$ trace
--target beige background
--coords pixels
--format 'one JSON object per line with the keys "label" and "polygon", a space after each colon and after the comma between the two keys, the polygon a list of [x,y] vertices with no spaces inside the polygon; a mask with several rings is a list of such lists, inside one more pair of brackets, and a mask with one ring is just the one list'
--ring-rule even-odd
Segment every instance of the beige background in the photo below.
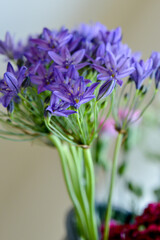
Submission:
{"label": "beige background", "polygon": [[[17,143],[0,140],[0,240],[60,240],[64,239],[65,233],[64,223],[66,214],[71,205],[70,201],[66,192],[61,172],[59,159],[56,151],[46,146],[25,142],[26,143]],[[57,1],[53,0],[25,1],[20,0],[8,1],[1,1],[0,18],[0,27],[1,25],[0,37],[2,40],[7,29],[13,34],[15,34],[15,39],[24,38],[31,33],[33,34],[39,32],[45,26],[52,28],[59,27],[64,24],[70,28],[81,22],[99,21],[111,28],[121,26],[123,30],[124,37],[123,41],[128,43],[133,50],[141,50],[145,58],[150,55],[152,50],[156,50],[160,51],[160,1],[158,0],[100,0],[61,0]],[[1,64],[1,73],[4,69],[4,64]]]}

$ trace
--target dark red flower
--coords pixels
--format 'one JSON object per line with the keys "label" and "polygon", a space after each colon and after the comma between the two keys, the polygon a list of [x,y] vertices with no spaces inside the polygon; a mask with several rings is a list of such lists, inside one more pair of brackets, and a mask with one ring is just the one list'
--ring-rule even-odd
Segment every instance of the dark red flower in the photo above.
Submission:
{"label": "dark red flower", "polygon": [[[160,240],[160,203],[153,203],[148,205],[148,206],[144,211],[142,215],[135,218],[135,222],[132,224],[119,225],[114,222],[114,224],[111,223],[110,226],[109,240],[134,240],[132,239],[140,240]],[[103,239],[104,231],[104,225],[102,225],[101,228],[102,239]]]}

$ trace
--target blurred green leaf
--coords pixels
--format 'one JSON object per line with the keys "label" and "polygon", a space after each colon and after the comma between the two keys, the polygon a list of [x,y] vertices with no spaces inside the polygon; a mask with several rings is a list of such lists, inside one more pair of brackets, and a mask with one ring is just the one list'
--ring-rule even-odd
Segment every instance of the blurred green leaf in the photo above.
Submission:
{"label": "blurred green leaf", "polygon": [[139,231],[143,231],[147,228],[143,225],[140,225],[138,228]]}
{"label": "blurred green leaf", "polygon": [[120,176],[124,175],[124,174],[126,170],[127,165],[126,161],[123,161],[121,165],[120,165],[118,169],[118,173]]}
{"label": "blurred green leaf", "polygon": [[135,195],[140,198],[141,196],[142,198],[143,192],[142,187],[141,187],[138,185],[137,185],[130,181],[129,180],[126,184],[129,191],[133,193]]}
{"label": "blurred green leaf", "polygon": [[154,191],[154,194],[156,198],[157,201],[160,201],[160,186],[158,189],[157,187]]}
{"label": "blurred green leaf", "polygon": [[156,161],[160,162],[160,153],[148,152],[146,152],[145,155],[146,156],[148,160],[155,161]]}

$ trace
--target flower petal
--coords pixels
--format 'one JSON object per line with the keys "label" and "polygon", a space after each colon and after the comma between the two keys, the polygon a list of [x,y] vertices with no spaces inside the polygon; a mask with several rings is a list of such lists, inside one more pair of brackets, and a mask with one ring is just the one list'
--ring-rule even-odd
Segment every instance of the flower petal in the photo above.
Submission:
{"label": "flower petal", "polygon": [[71,55],[67,47],[63,46],[61,49],[61,54],[62,58],[67,60],[67,61],[71,59]]}
{"label": "flower petal", "polygon": [[16,78],[12,73],[8,72],[7,71],[4,75],[4,78],[9,88],[14,91],[18,93],[18,82]]}
{"label": "flower petal", "polygon": [[74,64],[78,64],[80,61],[81,63],[81,61],[83,58],[85,54],[85,49],[82,49],[77,51],[72,55],[72,59]]}
{"label": "flower petal", "polygon": [[53,58],[54,62],[60,65],[64,65],[63,64],[64,59],[60,56],[54,52],[53,51],[49,51],[48,53],[52,60]]}
{"label": "flower petal", "polygon": [[65,96],[67,95],[59,91],[54,91],[54,94],[62,100],[66,102],[71,103],[71,101],[69,97],[70,96]]}
{"label": "flower petal", "polygon": [[92,67],[99,72],[103,74],[106,74],[107,73],[107,69],[99,65],[93,64],[92,63]]}
{"label": "flower petal", "polygon": [[104,97],[106,97],[111,94],[116,84],[116,81],[114,80],[109,80],[111,81],[107,81],[100,87],[99,92],[97,99],[98,100],[99,100]]}
{"label": "flower petal", "polygon": [[135,68],[133,67],[129,67],[131,68],[128,68],[124,70],[119,74],[118,75],[119,80],[121,78],[127,77],[128,76],[135,71]]}

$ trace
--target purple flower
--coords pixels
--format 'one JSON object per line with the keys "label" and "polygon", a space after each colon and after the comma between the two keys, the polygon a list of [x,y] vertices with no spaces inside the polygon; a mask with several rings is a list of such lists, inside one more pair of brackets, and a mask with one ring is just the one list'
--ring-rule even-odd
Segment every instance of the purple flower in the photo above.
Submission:
{"label": "purple flower", "polygon": [[142,60],[138,61],[140,62],[135,62],[134,67],[135,67],[135,71],[130,75],[131,81],[132,79],[135,83],[136,87],[136,89],[140,89],[140,86],[141,88],[143,82],[146,78],[150,76],[153,70],[153,61],[151,57],[150,59],[149,59],[145,62]]}
{"label": "purple flower", "polygon": [[106,32],[107,30],[107,28],[103,25],[102,24],[97,22],[98,23],[92,24],[80,24],[78,28],[79,29],[74,30],[73,33],[73,37],[75,37],[79,40],[78,49],[85,49],[87,55],[92,56],[94,55],[95,51],[100,43],[101,42],[100,35],[101,37],[100,32]]}
{"label": "purple flower", "polygon": [[5,41],[1,41],[0,39],[0,54],[4,55],[11,59],[18,59],[22,57],[23,52],[23,48],[21,42],[18,43],[17,47],[15,47],[13,40],[13,39],[9,33],[8,31],[5,36]]}
{"label": "purple flower", "polygon": [[24,55],[27,60],[27,65],[30,67],[31,64],[33,67],[37,66],[37,64],[42,63],[49,63],[50,61],[48,54],[45,50],[44,52],[43,50],[36,47],[35,46],[30,40],[29,40],[28,44],[25,50]]}
{"label": "purple flower", "polygon": [[26,77],[26,67],[21,67],[16,73],[14,70],[11,64],[9,63],[8,62],[7,71],[4,75],[4,79],[0,81],[0,91],[3,95],[0,99],[0,101],[4,107],[7,107],[11,101],[13,97],[16,97],[20,91],[21,86],[23,82]]}
{"label": "purple flower", "polygon": [[78,70],[77,72],[74,66],[70,66],[66,73],[63,73],[59,71],[60,70],[54,67],[53,70],[54,78],[54,82],[53,82],[50,84],[46,85],[46,89],[53,92],[57,90],[58,92],[60,88],[62,89],[67,86],[70,86],[71,82],[71,79],[76,81],[79,77],[79,75]]}
{"label": "purple flower", "polygon": [[104,31],[102,32],[101,30],[101,37],[103,42],[107,44],[110,43],[112,45],[120,43],[120,42],[122,38],[122,34],[121,29],[119,26],[118,28],[108,31],[104,32]]}
{"label": "purple flower", "polygon": [[72,34],[69,34],[67,29],[62,29],[58,32],[56,31],[52,31],[44,27],[42,35],[41,34],[40,38],[34,39],[29,40],[39,46],[37,47],[47,51],[55,49],[59,49],[63,46],[67,44],[71,39],[72,38]]}
{"label": "purple flower", "polygon": [[135,57],[131,54],[131,50],[128,46],[128,45],[120,43],[117,45],[106,44],[102,42],[98,47],[96,53],[96,57],[95,62],[92,58],[92,61],[100,65],[104,65],[105,63],[105,57],[108,53],[107,52],[109,51],[113,53],[115,57],[116,56],[119,57],[123,56],[127,57],[131,59],[131,57]]}
{"label": "purple flower", "polygon": [[42,64],[38,64],[37,69],[36,67],[35,71],[33,75],[31,72],[30,77],[32,83],[37,85],[38,87],[38,93],[40,93],[46,90],[47,90],[50,85],[54,86],[60,83],[58,82],[57,84],[57,71],[53,66],[52,64],[49,68],[50,69],[46,69]]}
{"label": "purple flower", "polygon": [[83,35],[83,38],[85,38],[89,41],[93,40],[95,38],[99,37],[100,33],[100,32],[105,33],[107,30],[106,26],[98,22],[97,23],[91,24],[85,24],[83,23],[78,26],[78,30],[77,30],[82,37]]}
{"label": "purple flower", "polygon": [[47,111],[51,113],[51,115],[56,116],[62,116],[67,117],[72,114],[76,113],[76,111],[70,110],[65,110],[71,105],[63,101],[59,101],[61,100],[53,94],[52,94],[50,102],[50,106],[47,107],[46,110]]}
{"label": "purple flower", "polygon": [[123,54],[121,54],[115,55],[110,49],[110,45],[109,47],[106,54],[106,55],[104,59],[105,67],[101,66],[97,64],[93,64],[93,67],[101,74],[98,74],[97,79],[100,80],[105,81],[105,82],[101,87],[99,91],[98,99],[102,98],[105,94],[106,93],[106,96],[110,94],[113,90],[117,82],[121,87],[122,83],[123,83],[122,78],[129,76],[135,69],[131,66],[130,59],[129,57]]}
{"label": "purple flower", "polygon": [[160,66],[160,53],[158,52],[152,52],[151,56],[149,57],[152,59],[153,63],[152,67],[154,71],[156,69]]}
{"label": "purple flower", "polygon": [[160,78],[160,67],[158,67],[155,73],[155,86],[157,90],[159,88]]}
{"label": "purple flower", "polygon": [[116,81],[114,79],[110,79],[106,81],[105,82],[105,83],[101,85],[100,89],[99,90],[98,97],[97,95],[97,100],[99,100],[105,96],[106,97],[111,94],[114,89],[115,85],[116,85]]}
{"label": "purple flower", "polygon": [[75,65],[75,66],[77,70],[82,68],[87,65],[89,64],[87,63],[80,63],[82,60],[85,54],[85,49],[82,49],[75,52],[71,55],[67,47],[63,47],[61,50],[60,55],[56,54],[54,51],[49,51],[48,53],[51,58],[52,59],[53,59],[56,64],[55,66],[59,68],[62,71],[66,71],[71,65]]}
{"label": "purple flower", "polygon": [[119,85],[121,86],[123,82],[121,79],[128,76],[135,70],[133,66],[132,68],[130,65],[130,59],[129,57],[124,55],[124,54],[117,55],[117,56],[113,54],[114,53],[110,50],[108,50],[105,57],[105,67],[93,64],[93,67],[101,74],[98,74],[97,79],[105,81],[111,79],[116,80]]}
{"label": "purple flower", "polygon": [[155,80],[155,85],[156,89],[158,89],[160,80],[160,53],[158,52],[152,52],[151,57],[150,57],[153,61],[153,67],[152,65],[153,71],[151,75],[151,78],[153,78],[154,76]]}
{"label": "purple flower", "polygon": [[74,88],[71,88],[70,86],[54,91],[54,94],[59,97],[63,100],[69,103],[70,105],[76,107],[74,108],[79,108],[81,104],[87,103],[88,102],[94,98],[95,98],[95,95],[93,95],[94,91],[99,83],[93,83],[90,87],[86,87],[86,84],[84,79],[82,78],[84,77],[80,77],[79,80],[78,78],[74,84]]}
{"label": "purple flower", "polygon": [[135,62],[138,62],[139,61],[141,57],[141,53],[139,52],[133,52],[131,55],[131,65],[132,63],[134,67]]}
{"label": "purple flower", "polygon": [[57,75],[59,83],[60,83],[58,87],[53,85],[54,86],[51,85],[47,88],[51,91],[59,98],[63,101],[67,103],[71,106],[74,106],[75,108],[79,108],[81,104],[83,104],[89,101],[94,98],[95,98],[95,95],[93,95],[94,91],[98,85],[100,83],[94,83],[89,86],[87,86],[91,81],[87,79],[85,79],[81,76],[82,77],[79,76],[77,71],[76,71],[74,66],[71,66],[68,71],[65,77],[61,72],[57,70]]}

